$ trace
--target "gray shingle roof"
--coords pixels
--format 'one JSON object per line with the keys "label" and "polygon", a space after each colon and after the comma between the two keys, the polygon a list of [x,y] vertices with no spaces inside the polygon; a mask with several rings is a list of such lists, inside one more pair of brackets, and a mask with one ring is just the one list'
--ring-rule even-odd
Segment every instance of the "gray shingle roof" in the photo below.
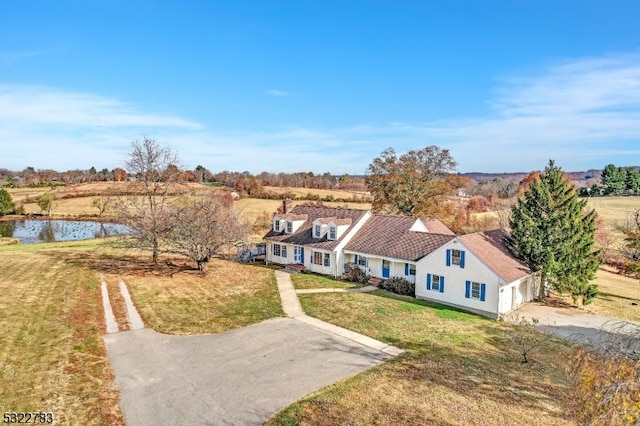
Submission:
{"label": "gray shingle roof", "polygon": [[447,235],[430,232],[420,232],[410,231],[411,226],[419,219],[412,217],[382,215],[376,215],[371,217],[351,240],[346,245],[344,250],[360,253],[412,261],[416,261],[430,253],[456,237],[452,231]]}
{"label": "gray shingle roof", "polygon": [[[279,232],[275,232],[271,230],[265,235],[264,239],[272,241],[302,245],[329,250],[333,250],[358,221],[367,214],[366,210],[338,208],[310,205],[298,205],[292,209],[290,213],[296,215],[306,215],[307,219],[293,234],[287,234],[283,231]],[[347,224],[349,219],[351,222],[350,226],[342,233],[341,237],[336,240],[330,240],[325,237],[320,238],[313,238],[312,231],[313,222],[317,219],[324,219],[328,218],[334,218],[337,224]]]}

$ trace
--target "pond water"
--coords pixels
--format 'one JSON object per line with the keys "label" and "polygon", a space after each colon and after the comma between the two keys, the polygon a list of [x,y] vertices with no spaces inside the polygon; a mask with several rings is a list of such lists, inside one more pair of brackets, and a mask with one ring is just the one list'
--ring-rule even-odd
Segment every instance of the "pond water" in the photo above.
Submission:
{"label": "pond water", "polygon": [[98,238],[131,233],[130,229],[124,225],[120,224],[73,220],[35,220],[28,219],[24,220],[18,220],[0,221],[0,237],[9,237],[18,238],[21,243],[28,244],[47,242],[54,242],[80,240]]}

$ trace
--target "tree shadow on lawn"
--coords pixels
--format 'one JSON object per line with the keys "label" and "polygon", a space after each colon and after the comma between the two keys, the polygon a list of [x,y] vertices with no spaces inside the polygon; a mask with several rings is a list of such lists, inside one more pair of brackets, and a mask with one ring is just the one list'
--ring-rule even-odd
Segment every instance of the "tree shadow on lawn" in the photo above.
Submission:
{"label": "tree shadow on lawn", "polygon": [[172,276],[177,273],[185,273],[202,276],[202,272],[197,270],[195,263],[191,262],[186,257],[163,255],[157,265],[152,263],[150,254],[144,253],[133,253],[128,251],[114,252],[108,252],[101,250],[91,250],[73,251],[44,251],[44,253],[63,260],[71,265],[93,270],[100,273],[141,276],[147,275],[164,276]]}

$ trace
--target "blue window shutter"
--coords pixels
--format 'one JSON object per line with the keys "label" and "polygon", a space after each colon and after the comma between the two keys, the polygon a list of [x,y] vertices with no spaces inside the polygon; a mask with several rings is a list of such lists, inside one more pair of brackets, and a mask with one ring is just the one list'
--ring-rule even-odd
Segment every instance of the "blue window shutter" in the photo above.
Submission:
{"label": "blue window shutter", "polygon": [[432,276],[431,274],[427,274],[427,281],[426,286],[427,290],[431,290],[431,280]]}
{"label": "blue window shutter", "polygon": [[450,266],[451,264],[451,249],[447,249],[446,254],[446,266]]}
{"label": "blue window shutter", "polygon": [[356,253],[355,258],[354,264],[355,263],[357,265],[359,265],[359,257]]}
{"label": "blue window shutter", "polygon": [[460,267],[463,268],[465,267],[465,251],[461,251],[460,254]]}
{"label": "blue window shutter", "polygon": [[444,276],[441,276],[440,279],[440,285],[439,292],[442,293],[444,292]]}
{"label": "blue window shutter", "polygon": [[482,283],[481,286],[480,297],[480,301],[485,301],[486,289],[486,284]]}
{"label": "blue window shutter", "polygon": [[405,274],[406,276],[409,275],[409,264],[407,263],[405,263]]}
{"label": "blue window shutter", "polygon": [[471,284],[471,282],[470,281],[466,281],[465,292],[465,298],[470,298]]}

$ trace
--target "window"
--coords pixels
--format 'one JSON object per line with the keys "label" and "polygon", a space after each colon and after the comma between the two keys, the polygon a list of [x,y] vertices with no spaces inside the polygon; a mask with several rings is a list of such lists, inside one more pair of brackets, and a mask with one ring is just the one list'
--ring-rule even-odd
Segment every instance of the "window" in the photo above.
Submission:
{"label": "window", "polygon": [[330,265],[330,254],[328,253],[324,253],[324,265],[325,267],[329,267]]}
{"label": "window", "polygon": [[461,251],[459,250],[454,249],[452,250],[451,251],[451,263],[454,265],[460,265],[461,257]]}
{"label": "window", "polygon": [[440,291],[440,283],[441,277],[438,275],[433,275],[432,278],[432,282],[431,289],[435,291]]}
{"label": "window", "polygon": [[457,265],[461,268],[465,268],[465,251],[456,249],[446,249],[446,265],[449,266],[453,265]]}
{"label": "window", "polygon": [[336,238],[336,227],[334,226],[330,226],[329,231],[329,239],[335,240]]}
{"label": "window", "polygon": [[287,257],[287,245],[273,244],[272,247],[272,252],[273,256],[282,257]]}
{"label": "window", "polygon": [[416,274],[416,268],[415,264],[413,264],[405,263],[405,275],[410,276],[415,276]]}
{"label": "window", "polygon": [[287,233],[291,234],[293,231],[293,225],[292,221],[287,221],[286,224],[286,233]]}
{"label": "window", "polygon": [[360,256],[356,255],[356,261],[355,263],[359,266],[367,267],[367,258],[363,256]]}
{"label": "window", "polygon": [[444,292],[444,276],[441,276],[433,274],[427,274],[427,290],[431,290],[436,291],[442,293]]}
{"label": "window", "polygon": [[280,221],[276,219],[275,221],[274,219],[274,228],[273,228],[275,232],[280,232]]}
{"label": "window", "polygon": [[317,265],[322,265],[323,259],[323,253],[319,252],[313,252],[313,263]]}
{"label": "window", "polygon": [[321,236],[321,225],[317,224],[314,227],[314,237],[316,238],[320,238]]}
{"label": "window", "polygon": [[481,293],[481,284],[476,282],[472,282],[471,285],[471,298],[478,299],[480,299]]}
{"label": "window", "polygon": [[465,297],[468,298],[475,299],[481,301],[485,301],[486,295],[486,284],[476,282],[466,281],[465,293]]}

